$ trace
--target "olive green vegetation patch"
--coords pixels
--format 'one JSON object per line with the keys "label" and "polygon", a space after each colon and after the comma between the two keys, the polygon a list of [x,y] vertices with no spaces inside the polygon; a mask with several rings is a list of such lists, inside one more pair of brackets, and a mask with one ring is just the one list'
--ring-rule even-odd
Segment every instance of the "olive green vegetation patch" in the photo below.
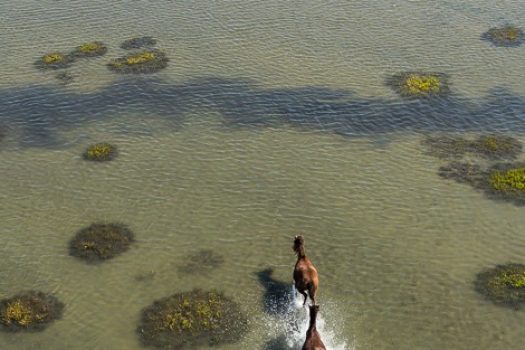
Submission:
{"label": "olive green vegetation patch", "polygon": [[88,42],[84,43],[76,48],[72,53],[73,56],[78,57],[96,57],[105,55],[107,51],[107,48],[105,44],[99,41]]}
{"label": "olive green vegetation patch", "polygon": [[490,28],[487,32],[483,33],[481,37],[485,40],[490,41],[493,45],[501,47],[515,47],[521,45],[525,40],[525,34],[522,29],[512,25],[506,25],[502,27],[496,27]]}
{"label": "olive green vegetation patch", "polygon": [[145,50],[127,55],[127,56],[122,57],[111,60],[108,64],[108,68],[113,71],[118,73],[127,74],[153,73],[158,71],[167,67],[169,59],[166,57],[165,53],[159,50],[154,49],[150,50]]}
{"label": "olive green vegetation patch", "polygon": [[247,330],[247,319],[237,303],[226,297],[220,292],[195,289],[189,292],[178,293],[156,301],[151,305],[143,310],[140,324],[137,329],[141,341],[144,345],[156,347],[162,349],[177,349],[194,348],[208,345],[213,346],[239,341]]}
{"label": "olive green vegetation patch", "polygon": [[134,235],[130,229],[126,226],[121,224],[108,224],[96,223],[78,231],[74,238],[70,242],[69,250],[71,255],[91,263],[101,262],[112,258],[128,250],[130,246],[134,241]]}
{"label": "olive green vegetation patch", "polygon": [[479,273],[475,281],[475,289],[489,300],[496,304],[510,307],[516,309],[520,309],[524,306],[525,300],[525,265],[521,264],[508,264],[504,265],[497,265],[495,268],[487,269]]}
{"label": "olive green vegetation patch", "polygon": [[0,330],[16,332],[23,331],[41,331],[48,327],[50,323],[62,317],[64,306],[58,299],[53,296],[37,291],[28,291],[0,301]]}
{"label": "olive green vegetation patch", "polygon": [[117,148],[111,144],[107,143],[97,143],[87,147],[83,154],[83,158],[87,160],[94,161],[109,161],[114,159],[117,155]]}
{"label": "olive green vegetation patch", "polygon": [[39,58],[35,63],[36,67],[40,69],[61,69],[70,67],[74,61],[74,57],[70,54],[66,54],[56,51],[58,52],[51,52],[44,55]]}

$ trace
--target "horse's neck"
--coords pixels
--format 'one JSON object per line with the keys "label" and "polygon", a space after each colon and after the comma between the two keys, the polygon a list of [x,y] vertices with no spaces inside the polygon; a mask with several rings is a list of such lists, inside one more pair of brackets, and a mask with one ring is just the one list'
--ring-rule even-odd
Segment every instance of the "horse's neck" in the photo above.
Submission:
{"label": "horse's neck", "polygon": [[302,245],[300,246],[299,247],[297,251],[298,260],[304,259],[306,258],[304,246]]}

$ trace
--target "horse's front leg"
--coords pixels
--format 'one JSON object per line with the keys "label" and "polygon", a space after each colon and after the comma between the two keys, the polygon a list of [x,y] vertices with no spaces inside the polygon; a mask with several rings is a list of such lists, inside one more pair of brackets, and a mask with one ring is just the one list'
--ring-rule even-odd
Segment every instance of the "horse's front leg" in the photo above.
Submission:
{"label": "horse's front leg", "polygon": [[299,291],[304,297],[303,308],[305,305],[307,300],[307,296],[308,297],[306,292],[304,291]]}

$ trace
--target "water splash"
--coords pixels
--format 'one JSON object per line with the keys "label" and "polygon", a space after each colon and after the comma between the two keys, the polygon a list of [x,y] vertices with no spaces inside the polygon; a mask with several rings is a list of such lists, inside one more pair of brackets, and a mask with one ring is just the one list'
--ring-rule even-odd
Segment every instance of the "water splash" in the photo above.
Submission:
{"label": "water splash", "polygon": [[[285,311],[276,317],[269,318],[266,323],[271,336],[276,337],[265,345],[265,350],[298,350],[302,348],[305,340],[309,322],[309,311],[308,307],[303,307],[303,297],[297,298],[293,285],[292,285],[289,292],[289,297],[287,298],[290,302]],[[336,330],[333,330],[333,326],[338,323],[331,320],[335,314],[329,309],[322,306],[317,318],[317,328],[325,345],[328,350],[351,350],[355,347],[347,345],[347,341],[339,339]],[[327,323],[326,319],[333,321]]]}

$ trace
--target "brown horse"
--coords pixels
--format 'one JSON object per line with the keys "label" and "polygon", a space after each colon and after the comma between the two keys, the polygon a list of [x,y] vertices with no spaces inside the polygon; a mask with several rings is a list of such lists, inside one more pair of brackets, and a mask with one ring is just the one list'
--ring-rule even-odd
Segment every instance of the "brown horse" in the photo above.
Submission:
{"label": "brown horse", "polygon": [[318,274],[316,269],[305,254],[304,239],[301,235],[295,237],[293,248],[298,257],[293,274],[294,281],[296,290],[305,297],[303,305],[305,305],[307,300],[307,292],[315,306],[315,296],[319,285]]}
{"label": "brown horse", "polygon": [[310,322],[309,327],[306,334],[306,339],[304,344],[301,350],[326,350],[326,348],[322,341],[318,332],[316,328],[316,319],[319,308],[319,305],[309,305],[310,313]]}

